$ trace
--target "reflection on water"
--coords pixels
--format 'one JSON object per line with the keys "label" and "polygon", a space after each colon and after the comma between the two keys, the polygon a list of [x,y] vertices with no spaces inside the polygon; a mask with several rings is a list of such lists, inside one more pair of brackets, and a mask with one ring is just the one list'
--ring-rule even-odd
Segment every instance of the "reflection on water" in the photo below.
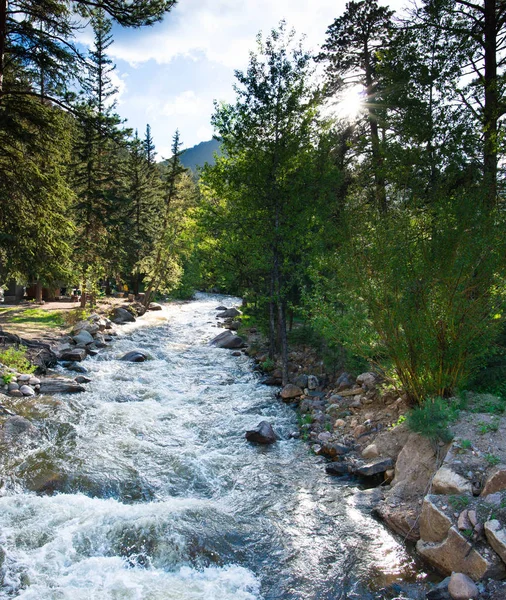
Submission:
{"label": "reflection on water", "polygon": [[[87,363],[93,380],[86,393],[57,403],[40,400],[32,413],[42,431],[42,439],[0,458],[4,482],[0,506],[0,542],[6,553],[0,597],[33,599],[144,599],[213,600],[379,598],[383,595],[369,588],[401,578],[415,579],[415,566],[400,544],[379,524],[354,504],[351,487],[325,475],[323,458],[312,456],[304,442],[288,438],[297,423],[292,409],[274,400],[272,389],[260,385],[249,358],[206,346],[218,330],[213,326],[217,304],[235,305],[236,299],[202,295],[194,302],[169,306],[121,329],[114,345]],[[264,418],[272,422],[282,439],[273,447],[258,447],[246,443],[243,433]],[[144,363],[124,363],[117,359],[134,348],[148,352],[152,359]]]}

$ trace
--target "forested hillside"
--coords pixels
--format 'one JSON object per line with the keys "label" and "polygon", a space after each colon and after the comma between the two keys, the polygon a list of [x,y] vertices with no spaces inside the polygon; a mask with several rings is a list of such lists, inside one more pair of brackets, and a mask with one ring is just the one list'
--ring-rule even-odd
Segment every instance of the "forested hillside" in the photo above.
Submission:
{"label": "forested hillside", "polygon": [[218,152],[219,154],[220,145],[217,140],[209,140],[196,145],[183,151],[181,158],[181,162],[185,167],[190,169],[194,172],[196,172],[207,164],[212,165],[215,163],[214,154]]}

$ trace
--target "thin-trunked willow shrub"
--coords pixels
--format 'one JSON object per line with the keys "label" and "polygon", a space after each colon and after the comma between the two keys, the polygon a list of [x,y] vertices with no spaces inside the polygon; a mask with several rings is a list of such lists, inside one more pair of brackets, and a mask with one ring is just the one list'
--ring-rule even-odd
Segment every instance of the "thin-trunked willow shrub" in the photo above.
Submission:
{"label": "thin-trunked willow shrub", "polygon": [[[325,321],[326,332],[351,346],[352,350],[380,363],[387,370],[391,366],[395,377],[414,402],[421,403],[428,397],[447,397],[455,390],[461,388],[483,361],[498,333],[505,296],[503,273],[505,243],[502,218],[499,214],[483,211],[483,204],[473,197],[462,197],[436,200],[431,205],[417,208],[396,207],[380,218],[361,207],[360,211],[348,209],[346,238],[336,261],[337,293],[323,304],[320,296],[314,306],[316,320]],[[328,309],[332,302],[339,310]]]}

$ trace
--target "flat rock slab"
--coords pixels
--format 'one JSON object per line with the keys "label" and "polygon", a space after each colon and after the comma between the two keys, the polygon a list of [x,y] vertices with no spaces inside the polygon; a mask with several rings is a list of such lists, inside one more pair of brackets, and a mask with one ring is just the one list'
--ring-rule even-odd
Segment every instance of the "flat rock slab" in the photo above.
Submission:
{"label": "flat rock slab", "polygon": [[66,350],[61,353],[60,358],[61,361],[78,362],[83,361],[87,355],[87,351],[83,348],[73,348],[75,349]]}
{"label": "flat rock slab", "polygon": [[148,359],[147,355],[139,351],[129,351],[131,352],[127,352],[124,356],[119,359],[122,361],[129,362],[133,362],[137,363],[146,361]]}
{"label": "flat rock slab", "polygon": [[77,393],[85,391],[85,388],[74,380],[61,378],[48,378],[41,380],[40,389],[41,394],[73,393]]}
{"label": "flat rock slab", "polygon": [[494,467],[491,473],[488,477],[485,483],[483,491],[481,493],[482,496],[486,496],[506,489],[506,466],[502,465],[497,465],[499,466]]}
{"label": "flat rock slab", "polygon": [[394,464],[392,458],[385,458],[373,461],[361,466],[356,469],[356,474],[364,477],[368,477],[373,476],[377,474],[383,473],[388,470],[393,468]]}
{"label": "flat rock slab", "polygon": [[209,343],[209,345],[214,346],[218,348],[229,349],[235,349],[240,348],[244,346],[244,342],[242,338],[232,333],[232,332],[228,330],[223,332],[214,338]]}
{"label": "flat rock slab", "polygon": [[326,465],[325,469],[327,474],[334,475],[346,475],[350,474],[351,470],[350,466],[346,463],[342,462],[333,462]]}
{"label": "flat rock slab", "polygon": [[278,438],[270,423],[266,421],[263,421],[258,424],[256,428],[252,430],[246,431],[245,436],[248,441],[263,444],[271,444],[276,442]]}

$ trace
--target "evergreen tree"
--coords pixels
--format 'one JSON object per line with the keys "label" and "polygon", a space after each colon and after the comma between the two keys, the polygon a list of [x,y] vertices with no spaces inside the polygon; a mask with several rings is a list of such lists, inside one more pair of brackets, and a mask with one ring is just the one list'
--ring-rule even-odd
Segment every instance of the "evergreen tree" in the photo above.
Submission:
{"label": "evergreen tree", "polygon": [[393,30],[392,18],[394,13],[385,7],[379,6],[377,0],[362,0],[347,2],[345,13],[334,21],[327,30],[327,38],[318,59],[327,63],[327,78],[328,94],[343,94],[350,86],[362,85],[365,91],[365,105],[367,112],[367,124],[369,132],[369,144],[373,174],[375,185],[374,195],[377,207],[384,213],[387,208],[387,203],[383,144],[381,139],[380,128],[385,126],[381,119],[384,112],[380,102],[380,93],[381,87],[378,66],[381,53],[389,46]]}

